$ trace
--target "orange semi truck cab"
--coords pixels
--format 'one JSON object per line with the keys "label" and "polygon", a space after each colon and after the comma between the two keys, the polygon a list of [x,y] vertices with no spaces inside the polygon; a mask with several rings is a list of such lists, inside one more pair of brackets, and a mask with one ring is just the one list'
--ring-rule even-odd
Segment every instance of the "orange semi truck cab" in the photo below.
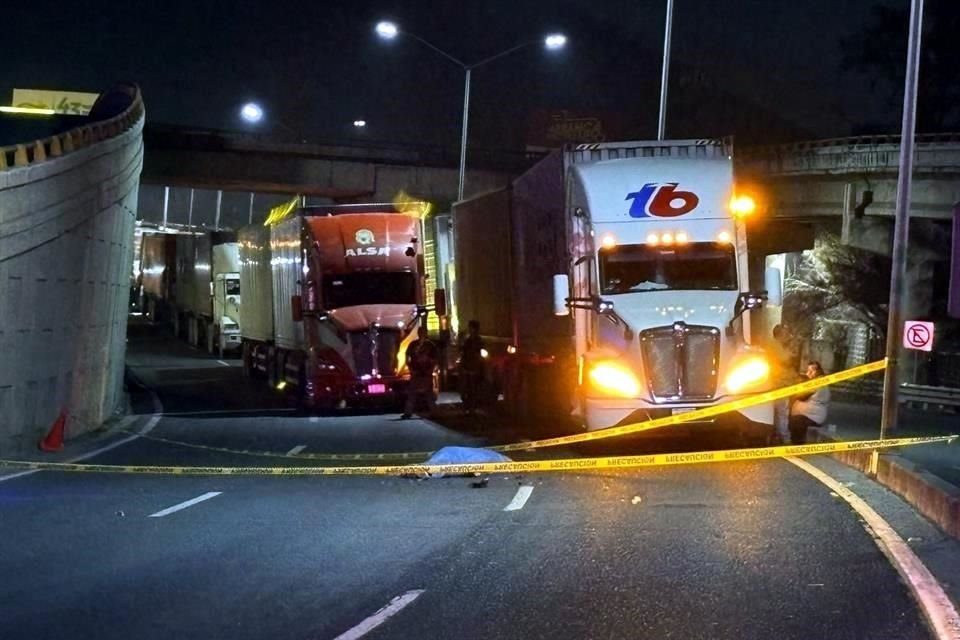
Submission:
{"label": "orange semi truck cab", "polygon": [[[294,214],[266,228],[241,230],[241,286],[251,262],[262,263],[269,253],[272,330],[243,338],[248,369],[265,373],[275,387],[295,389],[304,408],[321,409],[371,403],[395,403],[405,391],[409,378],[404,362],[406,346],[415,339],[419,324],[425,321],[421,220],[419,216],[401,212],[391,204],[300,207]],[[269,251],[263,246],[269,239]]]}

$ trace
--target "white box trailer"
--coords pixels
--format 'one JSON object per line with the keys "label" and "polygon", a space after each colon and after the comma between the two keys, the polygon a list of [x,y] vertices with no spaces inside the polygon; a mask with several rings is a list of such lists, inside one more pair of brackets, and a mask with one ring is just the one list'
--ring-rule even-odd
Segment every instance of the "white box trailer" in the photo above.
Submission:
{"label": "white box trailer", "polygon": [[239,265],[239,248],[234,231],[209,231],[201,233],[180,234],[177,239],[177,283],[176,300],[178,311],[178,333],[191,344],[205,349],[210,353],[239,349],[241,341],[240,330],[240,317],[241,301]]}

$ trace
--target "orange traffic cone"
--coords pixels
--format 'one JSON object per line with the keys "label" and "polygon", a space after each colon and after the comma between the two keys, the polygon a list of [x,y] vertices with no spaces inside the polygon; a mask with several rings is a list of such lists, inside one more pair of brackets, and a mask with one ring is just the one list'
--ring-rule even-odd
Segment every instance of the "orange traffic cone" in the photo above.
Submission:
{"label": "orange traffic cone", "polygon": [[65,426],[67,415],[67,411],[62,411],[55,421],[48,435],[39,442],[39,448],[43,451],[49,452],[62,451],[65,432]]}

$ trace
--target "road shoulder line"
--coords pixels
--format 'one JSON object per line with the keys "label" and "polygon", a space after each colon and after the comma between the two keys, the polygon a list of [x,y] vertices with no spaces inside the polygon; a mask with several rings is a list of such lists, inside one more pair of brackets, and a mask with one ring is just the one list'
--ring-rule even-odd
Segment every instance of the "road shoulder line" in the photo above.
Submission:
{"label": "road shoulder line", "polygon": [[805,460],[787,456],[786,460],[815,478],[848,503],[865,522],[877,545],[909,586],[913,595],[920,605],[938,640],[955,640],[960,638],[960,618],[953,604],[940,584],[919,558],[888,522],[861,498],[847,487]]}
{"label": "road shoulder line", "polygon": [[[143,428],[136,433],[96,449],[70,458],[63,461],[70,464],[84,461],[139,439],[143,435],[149,434],[153,430],[163,417],[163,407],[157,395],[151,390],[151,398],[155,412],[149,419]],[[41,470],[28,470],[7,475],[0,476],[0,483],[10,480],[35,474]],[[140,416],[132,415],[124,418],[120,423],[121,429]]]}

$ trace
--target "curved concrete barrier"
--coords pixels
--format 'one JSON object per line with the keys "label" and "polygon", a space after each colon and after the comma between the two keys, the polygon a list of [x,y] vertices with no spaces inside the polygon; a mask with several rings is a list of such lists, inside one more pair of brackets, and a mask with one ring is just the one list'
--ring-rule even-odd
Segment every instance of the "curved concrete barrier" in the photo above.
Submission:
{"label": "curved concrete barrier", "polygon": [[0,148],[0,454],[33,449],[62,410],[68,411],[67,433],[70,437],[95,428],[121,406],[130,273],[139,181],[143,158],[142,131],[145,111],[138,88],[126,85],[102,96],[100,118],[57,136]]}

